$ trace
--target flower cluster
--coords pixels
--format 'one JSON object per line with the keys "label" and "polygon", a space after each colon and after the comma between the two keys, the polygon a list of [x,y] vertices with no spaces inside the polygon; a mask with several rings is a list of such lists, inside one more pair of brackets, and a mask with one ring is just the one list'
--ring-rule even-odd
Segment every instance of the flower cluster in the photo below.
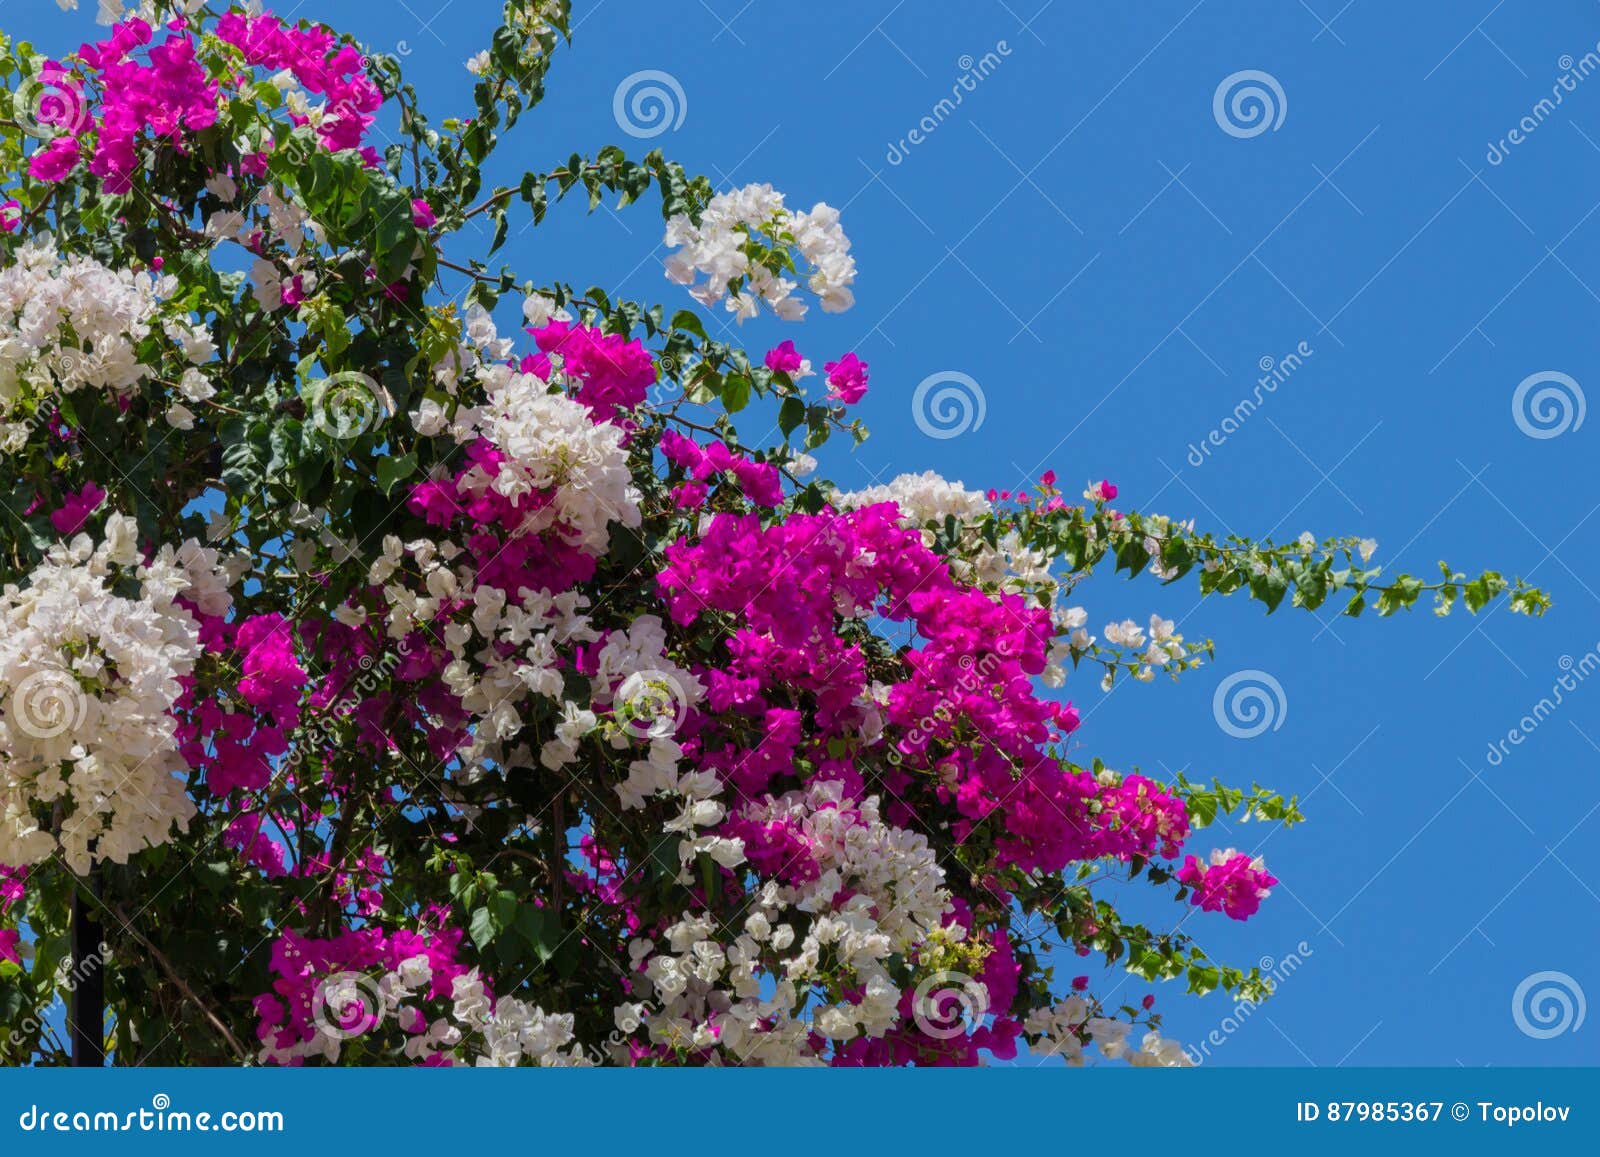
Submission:
{"label": "flower cluster", "polygon": [[1129,1046],[1130,1026],[1128,1022],[1097,1015],[1089,1003],[1075,995],[1057,1004],[1032,1011],[1025,1022],[1025,1029],[1043,1057],[1061,1057],[1068,1065],[1081,1066],[1086,1062],[1085,1045],[1094,1044],[1101,1055],[1111,1060],[1125,1059],[1133,1067],[1186,1067],[1194,1064],[1177,1042],[1162,1038],[1156,1030],[1144,1033],[1136,1050]]}
{"label": "flower cluster", "polygon": [[842,312],[852,307],[856,267],[836,209],[820,202],[809,212],[787,209],[784,195],[767,184],[754,184],[712,197],[695,219],[683,213],[668,220],[664,243],[674,251],[666,261],[667,277],[689,287],[696,300],[709,307],[721,302],[740,321],[756,316],[763,301],[781,320],[800,321],[808,307],[793,294],[800,284],[783,273],[797,271],[796,253],[807,267],[806,284],[826,312]]}
{"label": "flower cluster", "polygon": [[[111,37],[78,50],[85,75],[81,81],[59,62],[45,61],[38,80],[85,106],[28,161],[32,177],[55,184],[73,175],[87,155],[88,169],[109,193],[126,194],[141,163],[138,146],[147,132],[154,140],[182,147],[186,138],[217,123],[223,89],[199,55],[199,43],[182,20],[174,23],[159,44],[155,43],[151,12],[116,21]],[[363,54],[324,27],[294,28],[269,14],[250,16],[229,11],[216,22],[215,36],[237,50],[231,88],[245,88],[257,67],[273,72],[275,88],[290,90],[285,101],[293,124],[313,126],[318,140],[330,151],[360,148],[383,98],[365,71]],[[98,109],[86,107],[84,84],[99,90]],[[304,93],[323,98],[313,106]]]}
{"label": "flower cluster", "polygon": [[[211,553],[187,543],[182,551],[167,546],[141,563],[135,523],[114,513],[98,546],[86,534],[53,548],[23,588],[8,584],[0,594],[0,766],[0,861],[17,865],[39,863],[58,850],[72,870],[84,873],[95,859],[123,863],[138,850],[168,841],[196,812],[176,773],[186,769],[178,751],[173,709],[201,651],[198,625],[180,597],[222,585]],[[138,584],[136,598],[115,593],[124,577]],[[56,832],[43,820],[55,806],[65,810]]]}
{"label": "flower cluster", "polygon": [[252,16],[229,12],[218,18],[216,36],[239,49],[247,65],[268,70],[279,76],[287,76],[305,92],[323,99],[316,107],[301,93],[292,93],[288,103],[295,124],[312,124],[322,145],[331,152],[360,148],[383,98],[365,71],[366,60],[356,46],[339,43],[335,33],[324,27],[290,27],[270,13]]}
{"label": "flower cluster", "polygon": [[966,489],[959,481],[949,482],[930,469],[919,474],[901,474],[888,483],[850,492],[835,492],[831,497],[832,504],[842,510],[854,510],[885,503],[893,503],[908,523],[920,526],[930,524],[941,527],[948,517],[963,523],[972,523],[991,513],[992,507],[983,494]]}
{"label": "flower cluster", "polygon": [[[5,916],[23,897],[27,869],[0,864],[0,917]],[[22,961],[19,949],[20,933],[14,929],[0,929],[0,960],[20,965]]]}
{"label": "flower cluster", "polygon": [[174,278],[153,273],[110,269],[90,256],[60,254],[49,236],[23,244],[0,271],[0,451],[17,451],[51,414],[51,403],[59,396],[86,389],[102,390],[123,402],[155,370],[141,355],[139,345],[164,320],[182,361],[196,363],[209,360],[215,352],[204,326],[163,311],[162,301],[177,289]]}
{"label": "flower cluster", "polygon": [[1178,880],[1192,889],[1191,902],[1206,911],[1223,911],[1233,919],[1244,920],[1255,914],[1278,880],[1269,874],[1262,859],[1230,848],[1213,850],[1206,864],[1190,854],[1177,874]]}
{"label": "flower cluster", "polygon": [[428,935],[370,926],[318,941],[287,931],[271,946],[272,992],[255,999],[261,1062],[300,1065],[311,1057],[336,1062],[347,1047],[378,1046],[388,1029],[400,1033],[402,1054],[414,1063],[436,1066],[466,1065],[500,1067],[523,1065],[562,1066],[586,1063],[574,1041],[572,1016],[549,1016],[541,1009],[511,997],[496,998],[477,971],[459,962],[460,932],[439,932]]}

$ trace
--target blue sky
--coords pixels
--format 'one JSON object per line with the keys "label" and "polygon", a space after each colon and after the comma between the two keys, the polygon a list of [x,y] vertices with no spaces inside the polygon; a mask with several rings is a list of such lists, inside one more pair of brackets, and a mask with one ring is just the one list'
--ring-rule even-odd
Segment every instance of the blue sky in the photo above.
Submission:
{"label": "blue sky", "polygon": [[[1217,664],[1174,684],[1074,690],[1084,754],[1161,777],[1174,770],[1299,792],[1311,822],[1267,838],[1264,851],[1281,888],[1247,926],[1214,916],[1187,922],[1211,954],[1241,964],[1303,956],[1275,999],[1211,1049],[1210,1064],[1600,1064],[1600,1022],[1540,1040],[1518,1029],[1512,995],[1527,976],[1553,971],[1600,999],[1600,873],[1590,852],[1600,834],[1600,676],[1584,682],[1495,764],[1487,751],[1600,646],[1600,416],[1536,438],[1513,417],[1513,395],[1525,380],[1600,404],[1600,74],[1584,75],[1600,40],[1600,5],[1589,3],[1151,0],[1134,6],[1010,0],[800,6],[763,0],[577,3],[576,41],[553,69],[548,100],[503,141],[494,172],[504,181],[614,142],[637,154],[656,146],[721,185],[770,180],[799,205],[840,205],[861,267],[855,310],[791,327],[751,323],[740,336],[756,351],[789,336],[817,362],[854,347],[872,365],[872,391],[859,409],[874,435],[854,456],[830,454],[825,468],[846,487],[930,467],[975,486],[1011,486],[1052,466],[1067,480],[1112,478],[1126,503],[1240,534],[1359,533],[1379,540],[1378,561],[1427,575],[1443,557],[1459,568],[1524,574],[1553,593],[1555,610],[1535,623],[1505,613],[1356,621],[1198,598],[1192,586],[1100,579],[1083,588],[1093,625],[1157,611],[1218,644]],[[401,57],[435,118],[468,108],[467,58],[485,44],[499,5],[485,0],[311,0],[278,12],[327,20]],[[660,220],[651,206],[585,218],[571,205],[536,233],[514,218],[506,259],[521,273],[686,305],[661,275]],[[626,136],[612,115],[618,84],[643,69],[670,73],[683,91],[682,124],[646,141]],[[912,418],[916,384],[946,371],[970,376],[984,396],[984,422],[954,437],[929,437]],[[1212,713],[1217,685],[1237,671],[1267,672],[1283,688],[1278,726],[1252,739],[1226,734]],[[88,17],[36,0],[0,8],[0,27],[59,49],[97,34]],[[1219,122],[1213,99],[1225,78],[1254,69],[1276,83],[1274,128]],[[1158,992],[1170,1036],[1200,1042],[1229,1014],[1224,998],[1186,999],[1174,985]],[[1301,364],[1207,455],[1192,452],[1255,390],[1263,362],[1299,351]],[[1216,828],[1195,839],[1255,850],[1267,832]],[[993,61],[952,111],[935,107],[990,52]],[[937,126],[907,149],[909,131],[930,115]]]}

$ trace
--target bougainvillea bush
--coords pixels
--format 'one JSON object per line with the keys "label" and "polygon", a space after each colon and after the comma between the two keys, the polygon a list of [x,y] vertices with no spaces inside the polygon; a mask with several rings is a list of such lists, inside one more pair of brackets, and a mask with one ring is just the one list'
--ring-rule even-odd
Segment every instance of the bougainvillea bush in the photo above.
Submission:
{"label": "bougainvillea bush", "polygon": [[[1116,681],[1181,674],[1211,653],[1160,618],[1098,625],[1080,583],[1101,571],[1293,606],[1388,614],[1424,601],[1542,613],[1546,596],[1498,574],[1382,577],[1361,538],[1257,544],[1119,506],[1111,481],[1066,487],[1048,472],[1022,493],[975,492],[930,472],[847,493],[816,477],[814,453],[834,434],[865,437],[849,410],[875,382],[854,351],[809,348],[803,336],[754,354],[708,336],[707,320],[849,309],[857,273],[838,211],[796,208],[768,185],[720,190],[665,158],[605,147],[489,188],[479,166],[531,108],[570,25],[565,2],[514,0],[474,71],[474,107],[434,122],[391,60],[315,24],[190,0],[101,4],[100,37],[61,55],[4,39],[0,323],[0,1049],[8,1063],[61,1063],[60,1002],[80,973],[68,950],[73,899],[102,921],[109,1055],[125,1064],[970,1064],[1025,1055],[1184,1063],[1154,1009],[1153,981],[1259,999],[1271,982],[1207,957],[1186,935],[1125,921],[1105,893],[1136,878],[1175,899],[1172,921],[1249,918],[1277,883],[1260,859],[1209,843],[1201,829],[1219,813],[1288,825],[1299,809],[1270,788],[1156,780],[1102,765],[1073,705]],[[543,223],[548,205],[567,196],[660,204],[668,250],[661,305],[521,279],[489,264],[512,224]],[[1125,964],[1133,985],[1092,992],[1077,957]]]}

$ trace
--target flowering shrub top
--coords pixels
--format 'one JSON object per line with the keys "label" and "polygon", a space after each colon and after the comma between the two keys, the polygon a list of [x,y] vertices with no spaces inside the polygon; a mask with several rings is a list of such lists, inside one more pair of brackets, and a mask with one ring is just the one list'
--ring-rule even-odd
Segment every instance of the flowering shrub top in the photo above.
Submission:
{"label": "flowering shrub top", "polygon": [[[1207,846],[1201,829],[1220,812],[1291,824],[1299,809],[1277,793],[1122,774],[1080,755],[1079,713],[1060,689],[1183,674],[1211,652],[1157,615],[1093,630],[1078,584],[1107,568],[1315,610],[1332,597],[1388,615],[1423,596],[1542,613],[1545,596],[1495,574],[1383,579],[1359,539],[1254,544],[1119,507],[1109,481],[1070,494],[1047,472],[1027,494],[979,493],[928,472],[849,494],[813,477],[814,457],[871,385],[857,354],[780,345],[757,358],[709,336],[698,314],[545,284],[444,255],[465,224],[486,217],[497,249],[515,212],[541,223],[553,194],[661,200],[670,280],[738,318],[849,308],[857,272],[837,210],[793,211],[770,186],[718,191],[656,153],[634,161],[611,147],[486,192],[479,165],[538,96],[569,14],[560,0],[511,0],[478,73],[471,118],[431,122],[392,61],[317,25],[169,0],[125,12],[108,0],[106,37],[59,58],[0,40],[7,206],[0,213],[0,623],[0,1048],[11,1063],[61,1057],[45,1011],[61,990],[72,895],[99,906],[106,928],[112,1056],[125,1063],[966,1064],[1032,1051],[1182,1064],[1148,998],[1124,1005],[1055,979],[1055,959],[1100,955],[1142,977],[1259,997],[1265,980],[1206,958],[1187,936],[1123,920],[1103,884],[1138,877],[1205,911],[1245,920],[1277,883],[1259,858]],[[748,407],[776,421],[776,444],[743,441],[735,417]],[[380,151],[371,130],[383,116],[401,137]]]}

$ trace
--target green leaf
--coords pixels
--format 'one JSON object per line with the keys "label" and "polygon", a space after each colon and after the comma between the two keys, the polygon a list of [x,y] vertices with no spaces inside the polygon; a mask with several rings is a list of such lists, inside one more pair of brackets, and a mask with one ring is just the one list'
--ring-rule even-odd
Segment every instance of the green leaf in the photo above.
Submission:
{"label": "green leaf", "polygon": [[786,439],[796,429],[805,424],[807,416],[805,403],[798,397],[789,397],[784,400],[780,408],[778,422],[780,431]]}
{"label": "green leaf", "polygon": [[709,340],[701,320],[698,315],[686,309],[675,312],[670,323],[670,328],[687,332],[696,335],[703,341]]}
{"label": "green leaf", "polygon": [[414,452],[400,455],[391,455],[379,458],[376,469],[377,479],[382,492],[386,497],[391,496],[396,485],[410,477],[416,472],[418,464]]}
{"label": "green leaf", "polygon": [[736,413],[745,408],[750,399],[751,387],[750,379],[742,375],[730,375],[724,380],[722,390],[722,403],[728,414]]}
{"label": "green leaf", "polygon": [[1254,576],[1250,581],[1251,592],[1254,597],[1265,604],[1269,614],[1278,607],[1288,590],[1288,580],[1280,569],[1275,567],[1262,574]]}
{"label": "green leaf", "polygon": [[1218,968],[1194,962],[1188,966],[1188,991],[1193,994],[1204,995],[1216,989],[1222,981],[1221,973]]}
{"label": "green leaf", "polygon": [[489,908],[480,907],[472,912],[469,919],[468,931],[475,945],[482,951],[487,951],[493,944],[499,932]]}

